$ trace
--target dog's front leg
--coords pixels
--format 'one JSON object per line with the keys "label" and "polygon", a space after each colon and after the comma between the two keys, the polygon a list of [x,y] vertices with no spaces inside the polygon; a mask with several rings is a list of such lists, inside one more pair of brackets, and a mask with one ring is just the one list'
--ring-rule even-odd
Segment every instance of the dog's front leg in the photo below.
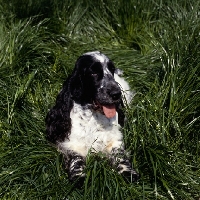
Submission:
{"label": "dog's front leg", "polygon": [[85,157],[81,156],[81,155],[73,151],[69,150],[68,150],[66,155],[64,157],[65,166],[68,172],[69,180],[72,181],[76,181],[74,180],[79,179],[79,183],[81,178],[83,181],[85,176],[84,170],[85,168]]}
{"label": "dog's front leg", "polygon": [[133,169],[129,160],[127,153],[124,149],[120,148],[112,148],[110,156],[110,160],[111,160],[113,166],[116,167],[117,170],[119,174],[121,174],[129,180],[129,181],[134,182],[138,180],[139,176],[137,172]]}

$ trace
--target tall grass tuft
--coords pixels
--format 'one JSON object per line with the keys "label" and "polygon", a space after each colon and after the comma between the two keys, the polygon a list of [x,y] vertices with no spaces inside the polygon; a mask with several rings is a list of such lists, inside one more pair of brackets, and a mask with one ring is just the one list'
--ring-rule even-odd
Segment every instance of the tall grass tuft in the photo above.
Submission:
{"label": "tall grass tuft", "polygon": [[[105,0],[93,1],[89,0],[71,1],[43,0],[29,1],[0,0],[0,117],[0,199],[12,199],[86,199],[186,199],[197,200],[200,196],[200,131],[200,103],[200,36],[200,5],[198,1],[192,0],[187,1],[129,0],[125,1]],[[47,111],[53,104],[63,82],[70,73],[78,56],[87,51],[99,50],[108,55],[114,62],[116,66],[124,71],[124,77],[128,80],[134,93],[134,97],[130,105],[126,107],[127,121],[123,129],[125,146],[129,150],[133,167],[140,173],[140,180],[136,183],[128,183],[110,167],[109,161],[101,154],[89,154],[85,171],[87,175],[84,184],[81,188],[76,188],[74,183],[70,183],[66,172],[63,167],[63,156],[45,140],[45,125],[44,121]]]}

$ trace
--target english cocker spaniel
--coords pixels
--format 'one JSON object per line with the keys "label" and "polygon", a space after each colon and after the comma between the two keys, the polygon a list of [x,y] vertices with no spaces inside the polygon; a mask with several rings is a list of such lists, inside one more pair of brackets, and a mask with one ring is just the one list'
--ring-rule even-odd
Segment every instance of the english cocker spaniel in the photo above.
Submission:
{"label": "english cocker spaniel", "polygon": [[100,52],[96,51],[86,53],[79,57],[76,62],[75,67],[71,75],[66,80],[63,85],[63,87],[57,97],[55,105],[48,113],[46,119],[46,126],[47,138],[51,143],[55,144],[59,151],[61,151],[64,156],[65,162],[65,166],[68,172],[69,178],[72,181],[78,178],[84,178],[85,159],[89,151],[92,152],[102,152],[108,157],[111,162],[113,167],[121,174],[133,181],[138,180],[138,174],[132,167],[124,147],[123,138],[123,133],[121,132],[121,128],[124,124],[124,118],[125,118],[123,110],[124,104],[121,96],[125,96],[127,103],[131,100],[131,92],[128,84],[120,75],[121,71],[116,69],[112,61],[106,56]]}

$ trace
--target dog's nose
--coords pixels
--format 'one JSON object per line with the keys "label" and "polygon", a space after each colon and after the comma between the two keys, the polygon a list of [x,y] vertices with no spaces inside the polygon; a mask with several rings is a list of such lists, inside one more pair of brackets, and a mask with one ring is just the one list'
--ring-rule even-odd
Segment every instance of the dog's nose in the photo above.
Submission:
{"label": "dog's nose", "polygon": [[121,95],[121,91],[119,90],[114,91],[116,90],[114,90],[110,92],[110,96],[111,96],[113,100],[117,100],[120,99]]}

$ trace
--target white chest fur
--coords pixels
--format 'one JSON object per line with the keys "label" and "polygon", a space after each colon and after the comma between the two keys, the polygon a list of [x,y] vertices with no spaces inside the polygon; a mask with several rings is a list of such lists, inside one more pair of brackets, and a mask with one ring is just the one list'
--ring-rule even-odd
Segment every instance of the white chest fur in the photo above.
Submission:
{"label": "white chest fur", "polygon": [[119,129],[120,129],[118,122],[118,114],[114,117],[110,119],[106,118],[106,116],[100,113],[87,108],[85,108],[78,104],[74,103],[74,106],[70,114],[72,125],[71,133],[69,139],[60,144],[62,147],[62,149],[68,150],[72,150],[81,155],[86,156],[89,150],[96,152],[100,151],[105,153],[109,153],[114,148],[120,148],[122,145],[123,136]]}

